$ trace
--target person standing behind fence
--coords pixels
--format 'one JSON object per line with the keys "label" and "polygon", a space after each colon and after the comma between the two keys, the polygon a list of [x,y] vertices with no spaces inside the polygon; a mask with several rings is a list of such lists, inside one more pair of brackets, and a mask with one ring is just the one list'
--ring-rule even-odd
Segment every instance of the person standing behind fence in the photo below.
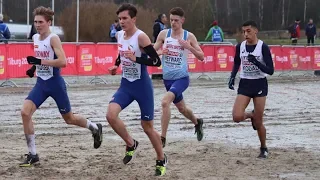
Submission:
{"label": "person standing behind fence", "polygon": [[[175,7],[170,10],[170,19],[171,27],[170,29],[161,31],[154,46],[155,49],[158,50],[158,54],[162,55],[163,73],[163,81],[167,91],[162,100],[161,104],[162,108],[161,125],[162,130],[161,137],[163,148],[166,144],[166,136],[171,115],[170,107],[173,102],[180,113],[184,115],[187,119],[191,120],[194,125],[198,141],[203,140],[203,119],[197,118],[189,107],[187,107],[183,97],[183,92],[188,88],[190,80],[189,81],[188,64],[188,55],[190,51],[197,59],[204,61],[204,54],[197,41],[197,39],[194,34],[183,29],[183,24],[185,20],[184,14],[185,14],[183,9],[179,7]],[[162,46],[163,46],[163,50],[159,50]]]}
{"label": "person standing behind fence", "polygon": [[[240,76],[240,80],[238,90],[238,94],[235,101],[232,114],[233,116],[233,121],[238,123],[247,119],[251,119],[253,129],[257,131],[260,141],[260,153],[257,158],[268,158],[268,150],[266,144],[266,130],[263,124],[263,117],[268,89],[268,84],[265,76],[274,74],[274,68],[272,58],[269,47],[262,41],[258,39],[257,35],[258,31],[256,22],[252,21],[247,21],[242,26],[243,33],[246,40],[236,46],[236,51],[234,60],[234,64],[229,81],[228,85],[230,89],[234,90],[235,78],[240,66],[241,67]],[[250,102],[253,98],[254,110],[251,112],[246,113],[245,110]]]}
{"label": "person standing behind fence", "polygon": [[2,39],[10,39],[11,35],[9,28],[8,29],[7,23],[6,25],[3,21],[3,16],[4,15],[0,14],[0,39],[1,37],[0,41]]}
{"label": "person standing behind fence", "polygon": [[300,37],[300,24],[299,26],[300,20],[298,18],[294,21],[296,22],[289,27],[290,38],[292,42],[292,45],[296,45],[298,41],[298,40]]}
{"label": "person standing behind fence", "polygon": [[156,19],[154,24],[153,27],[153,32],[154,42],[156,42],[158,35],[161,31],[167,28],[165,24],[167,23],[167,16],[164,14],[159,14],[157,19]]}
{"label": "person standing behind fence", "polygon": [[34,23],[33,23],[29,34],[28,39],[32,40],[32,38],[34,34],[37,34],[36,27],[35,29]]}
{"label": "person standing behind fence", "polygon": [[35,70],[38,77],[35,85],[25,100],[21,111],[21,115],[23,123],[23,127],[29,152],[26,155],[26,159],[20,165],[20,167],[29,167],[38,162],[39,162],[39,157],[36,151],[34,126],[32,120],[32,116],[34,113],[48,97],[52,97],[55,101],[58,107],[60,113],[67,124],[79,126],[90,130],[94,139],[94,148],[99,148],[102,141],[102,124],[96,124],[88,120],[81,116],[74,115],[71,109],[70,103],[64,79],[63,78],[60,73],[60,68],[66,67],[66,57],[59,37],[55,34],[50,32],[50,28],[54,13],[51,9],[40,6],[34,10],[34,23],[38,32],[38,33],[33,36],[35,56],[28,56],[27,59],[28,64],[33,65],[26,73],[29,77],[33,77]]}
{"label": "person standing behind fence", "polygon": [[118,31],[121,31],[121,28],[119,24],[118,20],[115,20],[114,22],[110,27],[109,35],[111,39],[111,42],[117,42],[117,40],[115,36]]}
{"label": "person standing behind fence", "polygon": [[309,23],[307,25],[305,29],[305,33],[307,37],[307,44],[309,47],[310,43],[313,45],[314,45],[314,42],[316,34],[316,27],[314,23],[313,24],[313,19],[309,19]]}
{"label": "person standing behind fence", "polygon": [[224,40],[224,34],[222,30],[218,25],[218,22],[216,21],[214,21],[212,25],[214,26],[212,27],[211,27],[207,34],[206,39],[205,37],[205,41],[208,41],[210,38],[212,42],[223,42]]}

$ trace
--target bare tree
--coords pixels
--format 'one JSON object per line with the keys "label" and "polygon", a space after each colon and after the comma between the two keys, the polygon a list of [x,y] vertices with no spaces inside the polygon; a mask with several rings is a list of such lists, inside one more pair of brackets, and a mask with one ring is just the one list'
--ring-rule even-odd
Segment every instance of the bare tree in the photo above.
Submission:
{"label": "bare tree", "polygon": [[304,3],[304,22],[306,22],[307,6],[307,0],[305,0]]}
{"label": "bare tree", "polygon": [[291,0],[288,0],[288,4],[287,13],[287,20],[286,24],[290,24],[289,23],[288,20],[289,22],[289,17],[291,5]]}
{"label": "bare tree", "polygon": [[241,0],[239,0],[239,4],[241,15],[242,23],[244,21],[244,17],[242,5]]}
{"label": "bare tree", "polygon": [[259,20],[260,24],[259,22],[260,29],[262,29],[263,23],[263,19],[264,7],[263,3],[264,5],[263,0],[259,0],[258,7],[259,5]]}
{"label": "bare tree", "polygon": [[227,16],[229,17],[231,14],[232,8],[231,10],[231,5],[230,1],[232,0],[227,0]]}
{"label": "bare tree", "polygon": [[251,0],[248,0],[248,18],[246,19],[251,19],[251,7],[250,9],[251,4]]}
{"label": "bare tree", "polygon": [[219,15],[218,10],[218,0],[215,0],[215,9],[216,19],[218,19],[218,13]]}
{"label": "bare tree", "polygon": [[285,0],[282,0],[282,21],[281,26],[284,27],[285,25],[285,7],[284,9],[285,5]]}

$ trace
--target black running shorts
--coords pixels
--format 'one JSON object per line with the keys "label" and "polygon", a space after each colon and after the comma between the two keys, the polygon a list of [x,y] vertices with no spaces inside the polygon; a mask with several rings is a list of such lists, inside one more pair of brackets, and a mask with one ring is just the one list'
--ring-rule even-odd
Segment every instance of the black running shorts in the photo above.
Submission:
{"label": "black running shorts", "polygon": [[238,94],[240,94],[251,98],[258,97],[263,97],[267,96],[268,92],[268,83],[266,78],[261,78],[263,79],[240,79],[238,90]]}

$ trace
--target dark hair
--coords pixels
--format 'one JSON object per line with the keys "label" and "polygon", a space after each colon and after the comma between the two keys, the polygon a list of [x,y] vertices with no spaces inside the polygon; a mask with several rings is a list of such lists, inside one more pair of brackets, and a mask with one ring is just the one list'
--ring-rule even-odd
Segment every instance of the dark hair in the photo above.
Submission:
{"label": "dark hair", "polygon": [[51,22],[53,19],[54,12],[53,12],[50,7],[46,8],[42,6],[37,7],[35,10],[34,8],[33,14],[34,16],[41,15],[39,16],[44,16],[45,20],[48,21],[50,20]]}
{"label": "dark hair", "polygon": [[160,19],[162,18],[164,14],[159,14],[158,16],[158,20],[162,20]]}
{"label": "dark hair", "polygon": [[184,17],[184,10],[182,8],[178,7],[175,7],[171,9],[170,12],[171,15],[176,15],[182,17]]}
{"label": "dark hair", "polygon": [[256,22],[252,20],[249,20],[243,23],[242,27],[246,26],[250,26],[256,28],[258,28]]}
{"label": "dark hair", "polygon": [[129,3],[125,3],[121,5],[117,11],[116,14],[119,15],[119,13],[120,13],[124,11],[128,10],[128,12],[131,18],[136,17],[137,13],[137,10],[135,6]]}
{"label": "dark hair", "polygon": [[118,23],[118,20],[116,20],[113,22]]}

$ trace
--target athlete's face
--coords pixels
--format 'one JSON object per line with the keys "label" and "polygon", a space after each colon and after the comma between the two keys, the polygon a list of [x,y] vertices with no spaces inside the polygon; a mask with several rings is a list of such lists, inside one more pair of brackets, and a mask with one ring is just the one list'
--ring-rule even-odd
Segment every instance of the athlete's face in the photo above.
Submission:
{"label": "athlete's face", "polygon": [[125,11],[123,11],[118,14],[119,22],[122,29],[122,30],[127,31],[129,29],[133,28],[136,22],[136,17],[131,18],[129,14],[129,11],[127,10]]}
{"label": "athlete's face", "polygon": [[50,21],[45,21],[47,20],[43,17],[45,16],[40,15],[36,15],[34,19],[34,25],[36,29],[39,34],[43,34],[49,31],[49,27],[51,26],[51,21],[49,20]]}
{"label": "athlete's face", "polygon": [[257,28],[250,26],[243,26],[242,29],[244,37],[247,41],[252,42],[256,40],[257,39],[257,35],[258,31]]}
{"label": "athlete's face", "polygon": [[185,18],[177,15],[172,15],[171,13],[170,17],[170,21],[171,27],[174,31],[175,30],[182,28],[182,24],[184,23]]}

